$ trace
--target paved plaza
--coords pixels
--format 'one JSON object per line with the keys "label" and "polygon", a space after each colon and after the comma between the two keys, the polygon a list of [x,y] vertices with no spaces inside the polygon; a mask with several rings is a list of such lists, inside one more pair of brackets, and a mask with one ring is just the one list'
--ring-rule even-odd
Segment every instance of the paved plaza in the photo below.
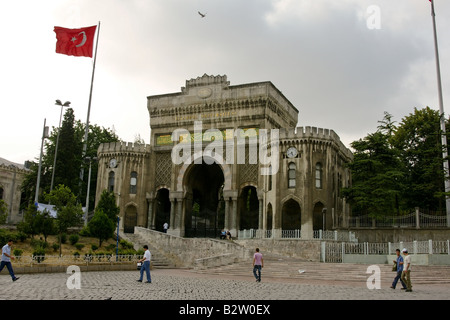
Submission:
{"label": "paved plaza", "polygon": [[158,300],[302,300],[434,300],[450,299],[450,285],[448,275],[449,268],[437,269],[442,280],[430,281],[420,277],[418,283],[414,283],[414,274],[412,275],[413,289],[411,293],[400,290],[400,284],[395,291],[389,288],[394,274],[381,275],[380,289],[368,289],[366,282],[370,274],[364,275],[367,266],[361,265],[361,272],[347,279],[339,277],[339,268],[349,267],[341,264],[327,264],[327,268],[335,272],[333,277],[314,276],[313,264],[305,263],[301,266],[307,270],[295,277],[272,276],[263,270],[263,281],[256,284],[249,268],[248,275],[243,274],[242,267],[234,274],[230,271],[220,273],[217,269],[204,272],[182,269],[155,269],[151,271],[152,280],[151,284],[137,282],[139,271],[124,271],[80,272],[79,277],[79,289],[73,288],[76,281],[72,279],[68,286],[70,274],[62,273],[23,274],[18,281],[12,282],[7,272],[0,273],[0,298],[7,300]]}

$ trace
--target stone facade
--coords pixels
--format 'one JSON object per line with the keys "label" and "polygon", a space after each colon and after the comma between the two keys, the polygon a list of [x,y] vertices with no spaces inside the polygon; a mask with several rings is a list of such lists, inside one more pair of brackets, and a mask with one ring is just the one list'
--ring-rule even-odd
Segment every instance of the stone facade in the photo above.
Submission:
{"label": "stone facade", "polygon": [[352,153],[343,144],[333,130],[310,127],[296,127],[299,112],[283,94],[270,82],[230,85],[226,76],[205,76],[188,80],[180,92],[146,97],[150,117],[151,139],[149,145],[143,145],[119,142],[100,145],[98,152],[99,164],[97,190],[97,202],[102,191],[108,189],[115,193],[120,208],[121,226],[125,231],[132,232],[135,225],[163,231],[162,226],[166,221],[170,226],[168,233],[179,236],[217,236],[222,229],[229,230],[234,237],[240,229],[256,229],[259,237],[281,238],[285,230],[301,229],[302,238],[312,238],[313,230],[333,228],[333,220],[342,215],[348,215],[349,207],[339,196],[339,190],[351,182],[350,172],[345,166],[352,158]]}
{"label": "stone facade", "polygon": [[22,221],[22,214],[20,210],[21,194],[22,196],[21,186],[29,170],[23,165],[11,162],[0,157],[0,200],[3,200],[7,206],[7,218],[6,222],[9,224],[13,224]]}

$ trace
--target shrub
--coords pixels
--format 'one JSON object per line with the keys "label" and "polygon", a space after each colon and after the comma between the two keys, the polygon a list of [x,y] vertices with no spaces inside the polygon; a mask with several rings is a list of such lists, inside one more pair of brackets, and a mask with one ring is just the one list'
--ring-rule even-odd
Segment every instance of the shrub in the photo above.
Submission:
{"label": "shrub", "polygon": [[8,230],[0,229],[0,240],[1,246],[5,245],[8,241],[10,239],[12,239],[14,241],[16,241],[17,236],[16,234],[9,231]]}
{"label": "shrub", "polygon": [[13,255],[17,257],[18,257],[22,256],[23,250],[21,249],[14,249],[13,251]]}
{"label": "shrub", "polygon": [[115,252],[116,248],[116,245],[114,244],[110,244],[106,246],[106,250],[113,252]]}
{"label": "shrub", "polygon": [[120,242],[119,242],[123,250],[124,249],[133,249],[133,244],[123,239],[121,239]]}
{"label": "shrub", "polygon": [[[61,236],[61,240],[60,240],[62,244],[65,244],[67,241],[67,235],[66,233],[62,233]],[[59,237],[58,235],[58,239],[59,241]]]}
{"label": "shrub", "polygon": [[48,243],[40,239],[31,239],[30,244],[33,248],[37,248],[42,247],[40,248],[46,249],[48,247]]}
{"label": "shrub", "polygon": [[75,246],[77,250],[82,250],[83,249],[85,245],[80,243],[76,243]]}
{"label": "shrub", "polygon": [[45,248],[38,246],[34,249],[33,253],[33,256],[37,256],[37,259],[36,259],[38,263],[42,262],[45,258]]}
{"label": "shrub", "polygon": [[59,248],[59,244],[58,243],[54,243],[52,246],[53,250],[56,252]]}
{"label": "shrub", "polygon": [[26,233],[22,232],[17,232],[16,234],[17,240],[21,241],[19,242],[24,242],[27,238],[28,237]]}
{"label": "shrub", "polygon": [[95,251],[99,248],[97,245],[93,244],[92,243],[91,248],[94,252]]}
{"label": "shrub", "polygon": [[79,240],[79,235],[77,234],[72,234],[69,238],[69,240],[71,244],[71,245],[75,245]]}

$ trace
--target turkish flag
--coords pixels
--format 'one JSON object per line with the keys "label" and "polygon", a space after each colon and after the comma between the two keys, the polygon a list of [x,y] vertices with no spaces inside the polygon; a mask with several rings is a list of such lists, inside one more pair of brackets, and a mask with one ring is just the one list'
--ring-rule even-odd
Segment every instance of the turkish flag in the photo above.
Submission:
{"label": "turkish flag", "polygon": [[56,46],[56,53],[64,54],[71,56],[77,56],[92,57],[93,49],[93,42],[97,26],[85,27],[86,28],[71,29],[54,26],[54,31],[56,34],[57,41]]}

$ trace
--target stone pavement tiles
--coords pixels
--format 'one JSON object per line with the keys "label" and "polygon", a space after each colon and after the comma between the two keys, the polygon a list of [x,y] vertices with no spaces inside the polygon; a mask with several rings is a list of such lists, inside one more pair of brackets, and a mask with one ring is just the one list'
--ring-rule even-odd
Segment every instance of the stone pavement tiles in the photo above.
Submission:
{"label": "stone pavement tiles", "polygon": [[[204,274],[196,273],[188,270],[172,269],[154,269],[152,273],[152,284],[138,283],[139,271],[125,271],[83,272],[79,274],[79,289],[69,289],[67,284],[70,274],[60,273],[22,274],[17,282],[12,282],[10,276],[5,273],[0,274],[0,299],[9,300],[102,300],[106,299],[117,300],[261,300],[420,300],[450,300],[450,286],[446,284],[420,284],[414,285],[414,275],[412,279],[414,292],[409,293],[399,290],[400,286],[395,290],[390,289],[391,278],[383,280],[381,288],[369,290],[365,284],[366,279],[361,279],[362,283],[355,284],[337,283],[309,283],[300,279],[280,279],[267,277],[260,283],[255,282],[250,269],[247,277],[243,276]],[[68,285],[73,287],[73,281]]]}

